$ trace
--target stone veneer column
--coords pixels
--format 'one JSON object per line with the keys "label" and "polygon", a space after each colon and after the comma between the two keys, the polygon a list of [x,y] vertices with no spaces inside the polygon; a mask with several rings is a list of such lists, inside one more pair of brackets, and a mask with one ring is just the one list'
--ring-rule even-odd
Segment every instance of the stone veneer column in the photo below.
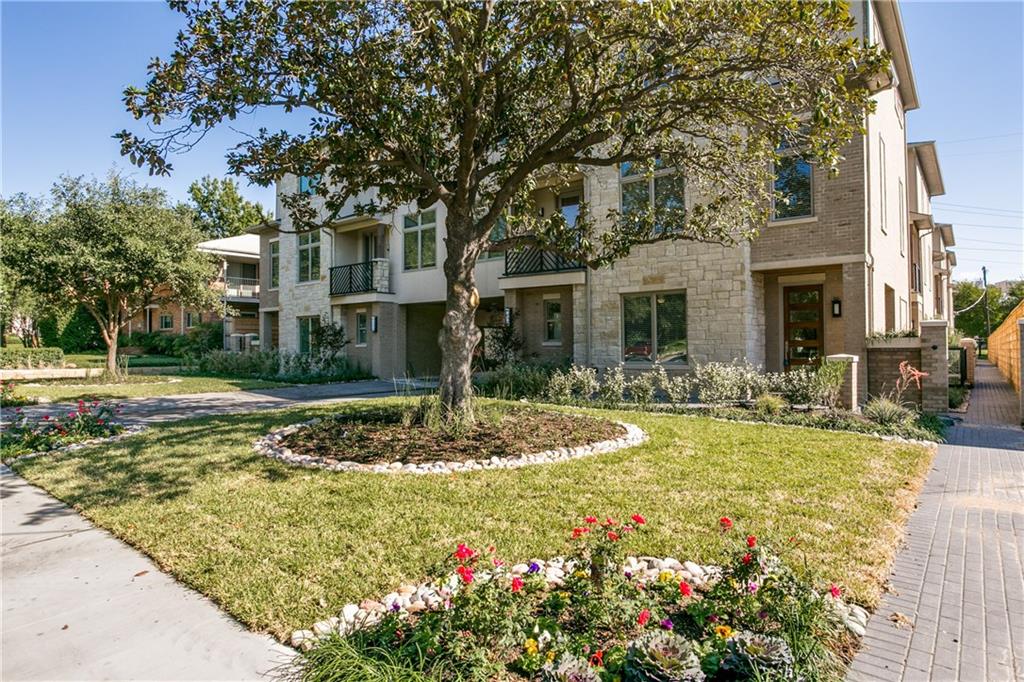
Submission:
{"label": "stone veneer column", "polygon": [[[865,262],[843,263],[842,270],[842,293],[841,297],[843,332],[843,352],[867,359],[866,350],[866,337],[870,334],[867,280],[867,268]],[[857,385],[863,387],[868,387],[868,361],[857,364]],[[823,314],[830,315],[830,302],[823,302]]]}
{"label": "stone veneer column", "polygon": [[922,381],[922,410],[931,413],[940,413],[948,411],[948,338],[947,334],[948,322],[944,320],[921,321],[921,369],[928,374]]}
{"label": "stone veneer column", "polygon": [[843,384],[840,395],[840,401],[842,406],[853,411],[859,411],[859,394],[858,387],[859,365],[859,357],[851,354],[835,354],[826,356],[825,361],[830,363],[837,362],[842,362],[846,363]]}
{"label": "stone veneer column", "polygon": [[973,338],[965,338],[960,341],[962,352],[966,354],[966,383],[973,386],[975,377],[977,354],[977,344]]}

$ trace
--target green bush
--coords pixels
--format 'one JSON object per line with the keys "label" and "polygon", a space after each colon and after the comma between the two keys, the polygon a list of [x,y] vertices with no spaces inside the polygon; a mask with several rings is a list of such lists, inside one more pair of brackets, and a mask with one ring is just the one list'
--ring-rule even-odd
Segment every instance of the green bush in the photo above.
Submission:
{"label": "green bush", "polygon": [[785,399],[780,396],[771,394],[763,394],[756,399],[754,405],[754,409],[758,414],[766,416],[776,416],[781,414],[786,411],[789,406]]}
{"label": "green bush", "polygon": [[241,352],[215,350],[196,358],[189,359],[188,369],[206,374],[301,382],[334,381],[347,381],[372,378],[370,374],[344,356],[329,356],[315,353],[302,354],[273,350],[268,351],[252,350]]}
{"label": "green bush", "polygon": [[98,326],[91,314],[82,306],[77,306],[71,310],[48,316],[39,321],[38,328],[41,340],[44,346],[61,348],[65,353],[74,353],[103,348],[104,343]]}
{"label": "green bush", "polygon": [[892,400],[882,397],[876,397],[869,400],[863,408],[863,415],[875,423],[885,426],[889,426],[909,422],[913,417],[913,412]]}
{"label": "green bush", "polygon": [[557,365],[537,363],[511,362],[487,373],[477,382],[477,390],[481,395],[504,399],[538,399],[547,395],[549,382],[553,374],[560,369]]}
{"label": "green bush", "polygon": [[961,407],[966,399],[967,393],[967,388],[960,386],[949,386],[948,392],[949,408],[954,409]]}
{"label": "green bush", "polygon": [[177,338],[174,345],[175,357],[199,357],[207,353],[217,350],[222,350],[224,345],[224,327],[222,322],[211,322],[200,324],[193,328],[185,335]]}
{"label": "green bush", "polygon": [[10,347],[0,348],[0,367],[7,368],[38,368],[61,367],[64,363],[64,353],[62,349],[51,347],[34,348]]}

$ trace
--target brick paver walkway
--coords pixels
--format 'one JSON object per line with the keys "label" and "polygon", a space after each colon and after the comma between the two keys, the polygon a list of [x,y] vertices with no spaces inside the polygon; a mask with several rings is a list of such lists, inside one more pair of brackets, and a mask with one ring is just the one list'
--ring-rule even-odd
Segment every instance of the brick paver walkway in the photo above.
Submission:
{"label": "brick paver walkway", "polygon": [[908,523],[905,544],[893,564],[890,587],[869,623],[862,649],[849,670],[848,680],[1024,680],[1024,432],[1016,423],[1016,396],[992,365],[979,364],[967,417],[947,434],[950,443],[940,446],[916,509]]}

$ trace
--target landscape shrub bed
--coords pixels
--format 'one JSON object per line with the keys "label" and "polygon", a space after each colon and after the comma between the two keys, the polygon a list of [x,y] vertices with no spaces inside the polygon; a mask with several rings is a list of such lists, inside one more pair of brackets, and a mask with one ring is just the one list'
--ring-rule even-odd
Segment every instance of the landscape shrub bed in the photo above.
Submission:
{"label": "landscape shrub bed", "polygon": [[0,380],[0,407],[16,407],[35,403],[35,399],[19,396],[16,392],[16,383],[12,381],[8,381]]}
{"label": "landscape shrub bed", "polygon": [[8,346],[0,349],[0,367],[10,369],[21,369],[38,368],[61,367],[64,361],[63,349],[51,347],[32,348]]}
{"label": "landscape shrub bed", "polygon": [[215,350],[188,361],[186,368],[191,372],[221,376],[240,377],[306,383],[337,381],[352,381],[374,378],[360,366],[342,355],[332,355],[324,353],[295,353],[277,350],[266,351],[256,350],[237,352]]}
{"label": "landscape shrub bed", "polygon": [[[436,570],[436,580],[417,587],[406,586],[378,601],[347,605],[337,617],[293,634],[292,642],[304,650],[297,660],[296,676],[306,680],[404,679],[439,680],[540,680],[544,682],[685,682],[705,680],[804,680],[839,679],[856,641],[850,633],[863,634],[867,613],[843,603],[841,587],[823,582],[817,590],[811,576],[800,576],[788,565],[799,544],[791,538],[784,552],[776,552],[753,535],[735,537],[728,560],[719,567],[705,567],[671,558],[626,557],[622,546],[645,530],[645,517],[635,514],[626,523],[588,516],[571,533],[573,549],[567,558],[510,565],[499,558],[494,547],[477,551],[462,543]],[[731,519],[720,519],[721,533],[733,534]]]}
{"label": "landscape shrub bed", "polygon": [[454,431],[433,427],[422,418],[419,407],[396,405],[359,406],[291,431],[281,439],[280,444],[295,454],[322,458],[329,464],[346,461],[362,464],[390,464],[396,462],[416,464],[440,461],[457,462],[475,461],[484,462],[494,457],[503,458],[560,448],[566,448],[622,437],[625,432],[623,427],[613,422],[589,416],[546,411],[525,407],[478,403],[475,408],[477,419],[473,425]]}
{"label": "landscape shrub bed", "polygon": [[87,402],[80,400],[75,408],[66,412],[58,412],[52,415],[45,415],[36,422],[17,409],[14,421],[6,426],[0,446],[0,455],[4,460],[27,454],[54,450],[71,444],[94,439],[114,436],[124,431],[124,427],[117,419],[120,409],[115,403],[97,401]]}

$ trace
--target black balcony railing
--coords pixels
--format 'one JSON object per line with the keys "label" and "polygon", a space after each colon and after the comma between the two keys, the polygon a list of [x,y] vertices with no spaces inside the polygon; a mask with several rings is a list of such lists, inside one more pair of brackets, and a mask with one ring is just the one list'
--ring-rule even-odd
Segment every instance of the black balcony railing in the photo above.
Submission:
{"label": "black balcony railing", "polygon": [[374,268],[378,265],[373,261],[333,267],[330,270],[330,295],[340,295],[374,291]]}
{"label": "black balcony railing", "polygon": [[560,254],[531,247],[506,251],[505,258],[505,275],[509,276],[533,274],[543,274],[579,270],[585,267],[581,261],[568,258]]}

